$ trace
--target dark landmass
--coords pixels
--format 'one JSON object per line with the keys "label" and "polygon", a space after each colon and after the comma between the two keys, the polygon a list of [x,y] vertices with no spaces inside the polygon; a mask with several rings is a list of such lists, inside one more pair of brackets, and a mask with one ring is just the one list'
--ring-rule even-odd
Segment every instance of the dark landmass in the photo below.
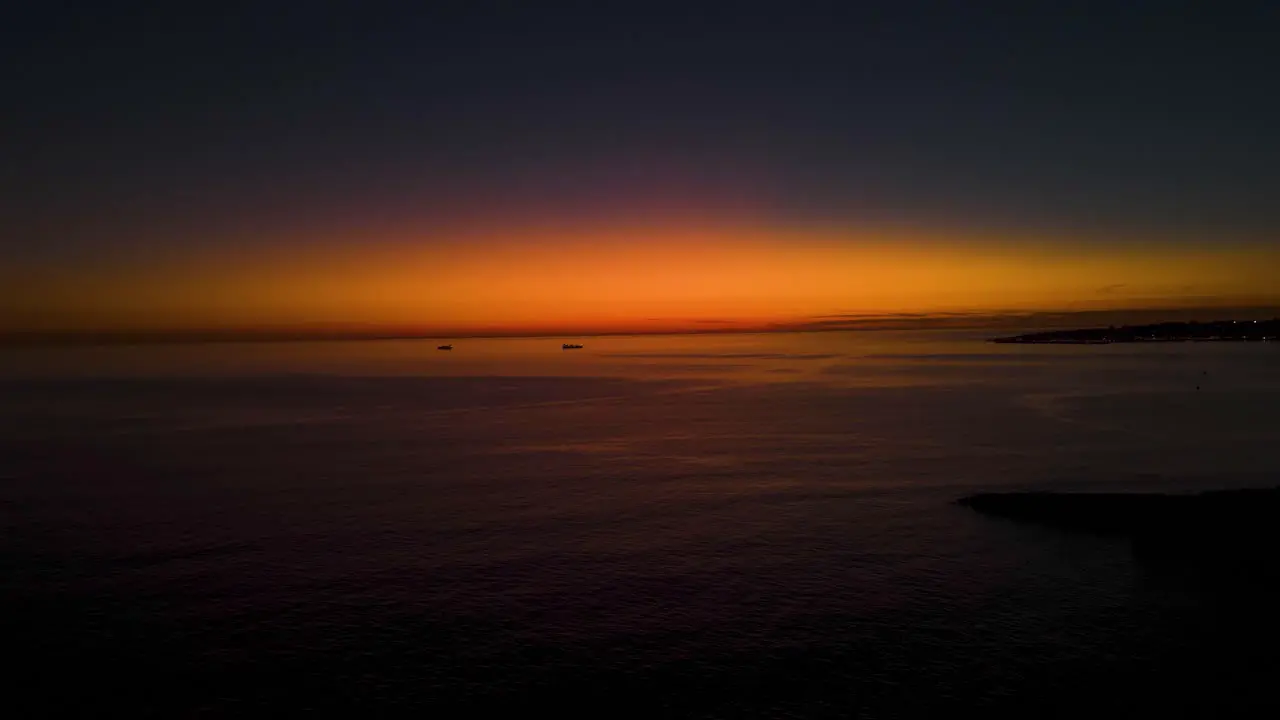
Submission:
{"label": "dark landmass", "polygon": [[516,328],[510,327],[404,326],[369,323],[309,323],[244,327],[143,329],[25,329],[0,312],[0,347],[283,342],[355,341],[527,337],[550,338],[667,335],[707,335],[753,333],[958,330],[997,332],[1015,332],[1028,327],[1065,328],[1107,324],[1109,332],[1116,323],[1141,323],[1149,320],[1186,321],[1211,313],[1238,317],[1241,324],[1257,319],[1261,323],[1278,323],[1272,319],[1280,306],[1272,298],[1256,304],[1229,306],[1038,312],[972,312],[851,314],[805,318],[757,325],[733,320],[673,320],[671,325],[629,329],[583,326]]}
{"label": "dark landmass", "polygon": [[1169,322],[1145,325],[1133,325],[1050,331],[994,338],[990,342],[1029,344],[1097,344],[1151,342],[1214,342],[1235,341],[1280,342],[1280,319],[1257,320],[1196,322]]}
{"label": "dark landmass", "polygon": [[1204,577],[1258,584],[1280,577],[1280,487],[1269,489],[1241,489],[1188,494],[1064,493],[1043,492],[978,494],[960,499],[958,503],[980,513],[1061,529],[1130,538],[1136,560],[1158,566],[1192,571]]}

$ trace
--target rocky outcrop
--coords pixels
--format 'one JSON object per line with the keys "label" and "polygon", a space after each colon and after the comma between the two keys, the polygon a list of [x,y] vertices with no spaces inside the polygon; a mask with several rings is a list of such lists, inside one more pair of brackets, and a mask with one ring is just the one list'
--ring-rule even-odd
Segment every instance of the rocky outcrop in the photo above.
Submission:
{"label": "rocky outcrop", "polygon": [[1247,489],[1214,491],[1195,494],[1063,493],[1040,492],[980,494],[962,498],[957,503],[987,515],[1066,530],[1130,538],[1137,560],[1168,568],[1180,568],[1222,579],[1261,581],[1280,577],[1280,487],[1272,489]]}

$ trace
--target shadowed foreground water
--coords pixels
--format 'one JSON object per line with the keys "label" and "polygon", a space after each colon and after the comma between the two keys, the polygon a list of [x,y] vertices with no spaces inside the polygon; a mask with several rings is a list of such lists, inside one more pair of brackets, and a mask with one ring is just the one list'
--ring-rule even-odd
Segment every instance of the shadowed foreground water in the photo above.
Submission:
{"label": "shadowed foreground water", "polygon": [[451,354],[435,351],[435,341],[16,351],[5,358],[0,413],[0,599],[12,706],[25,713],[235,715],[249,712],[546,710],[616,715],[735,717],[893,716],[970,707],[1063,716],[1117,707],[1137,712],[1240,714],[1270,700],[1276,634],[1267,596],[1227,594],[1135,565],[1125,541],[1003,522],[952,504],[961,495],[990,490],[1181,490],[1280,484],[1280,348],[1259,346],[997,347],[952,334],[832,334],[582,339],[586,348],[564,354],[559,340],[459,340]]}

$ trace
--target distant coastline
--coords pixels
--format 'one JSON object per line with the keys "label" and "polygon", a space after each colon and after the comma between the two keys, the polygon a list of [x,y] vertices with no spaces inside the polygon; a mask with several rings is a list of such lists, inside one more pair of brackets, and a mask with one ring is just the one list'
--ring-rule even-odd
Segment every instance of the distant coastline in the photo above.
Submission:
{"label": "distant coastline", "polygon": [[1010,336],[991,338],[990,342],[1006,344],[1096,344],[1162,342],[1280,342],[1280,318],[1267,320],[1222,320],[1206,322],[1170,322],[1142,325],[1132,325],[1049,331]]}
{"label": "distant coastline", "polygon": [[[87,346],[175,344],[322,342],[428,340],[443,343],[465,339],[504,338],[565,338],[608,337],[887,331],[959,331],[975,333],[974,338],[1001,332],[1021,332],[1030,327],[1042,328],[1040,332],[987,339],[997,342],[1026,343],[1089,343],[1188,340],[1260,340],[1280,336],[1280,303],[1263,305],[1218,307],[1154,308],[1119,310],[1023,311],[852,314],[798,318],[793,321],[755,324],[744,321],[700,321],[642,328],[583,326],[520,328],[490,327],[417,327],[370,324],[308,324],[247,327],[123,329],[41,329],[0,326],[0,348],[32,346]],[[1193,322],[1211,314],[1237,317],[1237,321]],[[1072,330],[1091,325],[1096,329]]]}

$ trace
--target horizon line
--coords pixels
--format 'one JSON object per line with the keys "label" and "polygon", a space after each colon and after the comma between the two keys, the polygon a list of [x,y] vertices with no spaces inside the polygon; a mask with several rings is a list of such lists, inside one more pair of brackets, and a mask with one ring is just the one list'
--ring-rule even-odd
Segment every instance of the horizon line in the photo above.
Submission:
{"label": "horizon line", "polygon": [[[1280,304],[1270,305],[1110,309],[1013,310],[1003,311],[871,313],[830,314],[791,321],[728,327],[705,327],[711,321],[683,321],[705,325],[701,327],[638,329],[579,328],[517,329],[474,329],[414,328],[394,325],[326,323],[249,327],[198,328],[38,329],[0,330],[0,346],[189,344],[218,343],[500,339],[516,339],[792,333],[957,330],[1063,329],[1068,321],[1092,318],[1098,323],[1151,324],[1162,322],[1211,322],[1217,320],[1280,319]],[[1229,317],[1233,312],[1249,317]],[[714,321],[727,324],[735,321]]]}

